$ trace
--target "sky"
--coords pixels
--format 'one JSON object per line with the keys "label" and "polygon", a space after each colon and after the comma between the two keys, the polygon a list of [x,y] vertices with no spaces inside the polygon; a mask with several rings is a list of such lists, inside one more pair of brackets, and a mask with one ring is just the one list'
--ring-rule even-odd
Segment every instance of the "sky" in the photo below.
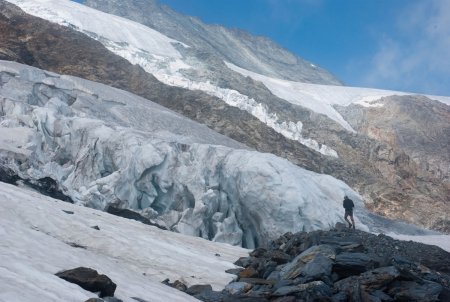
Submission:
{"label": "sky", "polygon": [[244,0],[159,0],[182,13],[199,17],[202,21],[246,30],[253,34],[269,37],[285,48],[305,59],[328,70],[349,86],[369,87],[450,96],[450,0]]}

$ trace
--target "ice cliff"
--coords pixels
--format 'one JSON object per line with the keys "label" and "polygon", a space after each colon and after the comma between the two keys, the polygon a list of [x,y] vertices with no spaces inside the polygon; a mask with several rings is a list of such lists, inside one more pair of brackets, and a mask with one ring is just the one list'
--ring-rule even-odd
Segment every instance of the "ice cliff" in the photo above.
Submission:
{"label": "ice cliff", "polygon": [[300,168],[278,157],[249,150],[242,145],[207,128],[151,102],[126,92],[70,76],[61,76],[17,63],[0,61],[1,84],[0,89],[0,143],[1,165],[12,170],[24,179],[37,179],[49,177],[55,180],[62,191],[78,204],[104,210],[109,204],[136,210],[152,219],[158,220],[172,230],[217,241],[251,248],[285,232],[326,228],[341,220],[340,200],[345,193],[358,197],[347,185],[329,176],[317,174]]}

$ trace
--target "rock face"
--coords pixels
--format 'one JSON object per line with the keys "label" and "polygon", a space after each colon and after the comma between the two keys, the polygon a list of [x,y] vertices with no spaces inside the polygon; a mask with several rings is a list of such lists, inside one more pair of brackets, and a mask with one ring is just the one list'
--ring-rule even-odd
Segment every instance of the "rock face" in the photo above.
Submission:
{"label": "rock face", "polygon": [[[408,124],[408,131],[383,116],[376,107],[364,107],[359,104],[336,108],[356,132],[350,131],[335,121],[324,115],[291,103],[275,95],[261,83],[227,68],[224,60],[264,74],[291,79],[290,69],[282,64],[290,55],[273,50],[275,46],[263,40],[225,30],[219,27],[205,25],[197,20],[185,17],[154,1],[105,1],[87,1],[90,6],[125,16],[157,29],[189,45],[191,37],[200,47],[185,47],[176,42],[176,56],[161,62],[145,52],[131,53],[128,42],[116,44],[97,33],[85,31],[86,36],[75,31],[25,14],[11,4],[0,1],[0,25],[3,33],[0,37],[0,58],[24,63],[56,72],[78,76],[127,90],[149,99],[201,123],[214,130],[261,152],[268,152],[287,159],[297,165],[312,171],[328,174],[346,182],[361,194],[369,208],[381,214],[445,232],[449,231],[449,217],[444,214],[450,211],[447,158],[443,154],[450,154],[447,139],[448,120],[444,105],[438,105],[424,98],[404,97],[404,103],[416,103],[416,114],[421,107],[428,108],[423,116],[409,115],[410,120],[423,120],[423,125]],[[271,66],[260,71],[261,64],[239,62],[230,49],[217,47],[217,42],[226,39],[223,34],[241,42],[250,53],[260,48],[259,60]],[[311,78],[295,79],[313,82],[323,81],[312,78],[326,74],[308,69],[304,72]],[[180,64],[179,57],[187,64],[199,68],[180,68],[172,73],[172,65]],[[217,39],[204,39],[192,32],[200,28],[207,38],[216,33]],[[403,112],[404,105],[392,105],[383,111]],[[401,128],[396,135],[396,143],[390,138],[397,126]],[[291,64],[297,72],[303,63]],[[435,137],[434,141],[409,139]],[[159,79],[172,86],[165,85],[148,73],[153,73]],[[281,59],[277,62],[269,54],[275,55]],[[413,151],[421,142],[429,147],[418,146],[417,151]],[[192,90],[178,88],[173,86],[179,85]],[[124,56],[130,62],[110,52]],[[153,8],[148,12],[143,6]]]}
{"label": "rock face", "polygon": [[[401,194],[397,190],[382,188],[378,184],[371,186],[369,207],[375,211],[389,217],[396,217],[409,221],[419,221],[424,225],[445,232],[449,231],[449,221],[447,216],[450,199],[450,107],[437,101],[421,96],[394,96],[383,98],[377,101],[378,106],[368,107],[362,107],[353,105],[339,109],[355,130],[381,143],[379,147],[374,150],[373,164],[385,179],[401,189]],[[397,211],[401,208],[402,212]]]}
{"label": "rock face", "polygon": [[95,270],[89,268],[81,267],[57,273],[56,275],[61,278],[69,282],[74,283],[89,291],[94,292],[100,292],[99,295],[101,297],[113,297],[116,288],[116,284],[108,277],[100,274]]}
{"label": "rock face", "polygon": [[[434,246],[395,240],[382,234],[378,236],[360,231],[335,229],[327,232],[319,231],[310,233],[286,234],[271,243],[266,249],[260,248],[251,252],[249,257],[239,259],[236,264],[255,271],[253,278],[244,278],[240,272],[236,281],[232,282],[221,292],[214,292],[205,286],[203,291],[189,292],[202,301],[446,301],[450,287],[450,254]],[[272,260],[280,253],[290,255],[290,260],[285,264],[277,264]]]}

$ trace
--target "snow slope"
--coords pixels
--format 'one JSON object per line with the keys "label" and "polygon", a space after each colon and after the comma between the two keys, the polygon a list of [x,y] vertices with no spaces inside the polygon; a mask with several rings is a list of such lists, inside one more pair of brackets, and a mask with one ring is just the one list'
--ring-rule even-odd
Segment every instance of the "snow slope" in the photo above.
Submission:
{"label": "snow slope", "polygon": [[181,58],[181,56],[172,44],[182,44],[182,43],[169,38],[150,28],[127,19],[88,8],[73,1],[57,0],[12,0],[8,2],[16,4],[29,14],[37,16],[65,26],[75,27],[78,31],[95,33],[101,38],[105,38],[111,41],[125,43],[138,49],[150,51],[152,54],[157,55],[174,58]]}
{"label": "snow slope", "polygon": [[[130,298],[136,297],[149,301],[198,301],[181,292],[159,283],[168,277],[172,282],[178,279],[189,284],[212,284],[216,290],[221,289],[234,277],[224,271],[235,267],[232,263],[242,256],[248,255],[248,250],[162,230],[131,220],[125,219],[85,207],[77,206],[43,196],[35,192],[9,185],[0,182],[0,272],[0,301],[28,302],[33,301],[84,301],[96,295],[53,275],[57,272],[81,266],[90,267],[110,277],[117,285],[115,296],[124,301],[137,301]],[[74,247],[70,245],[77,244],[85,248]],[[92,229],[97,225],[101,230]],[[65,210],[75,214],[66,214]]]}

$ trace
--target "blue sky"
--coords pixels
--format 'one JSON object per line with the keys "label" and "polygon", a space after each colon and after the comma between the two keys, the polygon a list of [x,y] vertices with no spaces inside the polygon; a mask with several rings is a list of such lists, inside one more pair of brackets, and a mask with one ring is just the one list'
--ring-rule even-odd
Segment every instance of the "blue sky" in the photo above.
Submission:
{"label": "blue sky", "polygon": [[329,70],[348,85],[398,90],[450,96],[450,0],[159,0],[180,12],[198,17],[208,23],[216,23],[229,27],[245,29],[253,34],[267,36],[289,50],[308,60]]}

